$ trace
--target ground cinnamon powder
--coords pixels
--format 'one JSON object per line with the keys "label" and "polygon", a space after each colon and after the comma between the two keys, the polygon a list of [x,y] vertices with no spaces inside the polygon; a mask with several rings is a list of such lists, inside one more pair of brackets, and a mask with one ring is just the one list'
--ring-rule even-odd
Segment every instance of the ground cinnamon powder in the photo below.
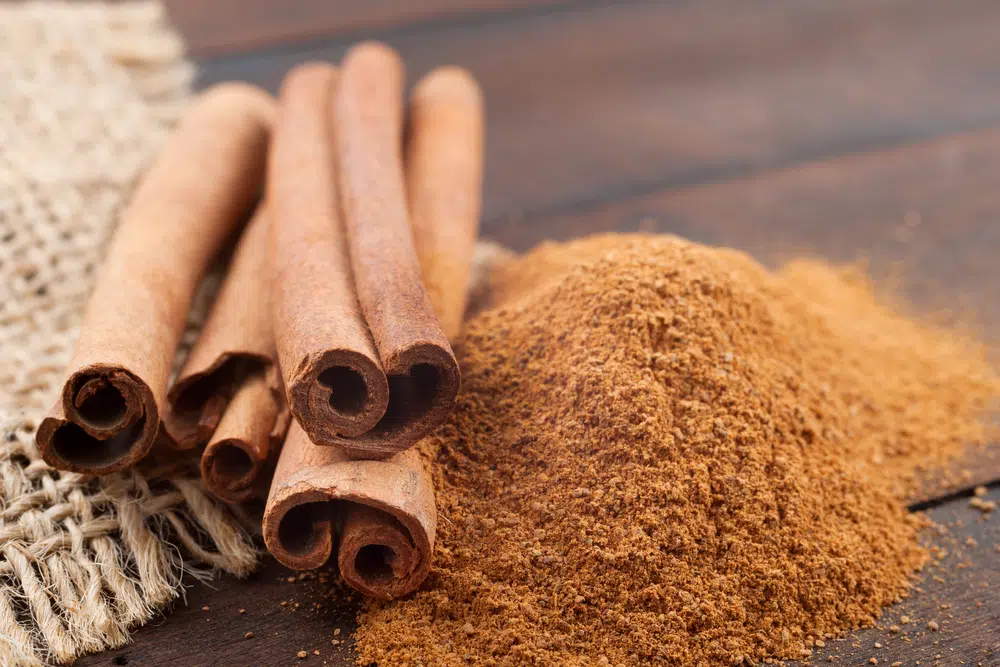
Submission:
{"label": "ground cinnamon powder", "polygon": [[700,246],[671,236],[595,236],[566,244],[546,244],[494,272],[489,308],[472,320],[456,350],[463,368],[463,391],[451,421],[422,446],[434,473],[440,519],[434,572],[422,590],[404,601],[369,604],[356,635],[360,662],[383,665],[520,664],[703,665],[749,664],[768,657],[801,658],[814,641],[873,621],[882,607],[900,598],[925,557],[916,540],[920,520],[907,513],[902,500],[918,481],[918,472],[987,437],[977,417],[1000,392],[1000,378],[986,361],[986,349],[958,336],[908,320],[880,306],[867,282],[855,273],[804,260],[772,273],[741,252]]}

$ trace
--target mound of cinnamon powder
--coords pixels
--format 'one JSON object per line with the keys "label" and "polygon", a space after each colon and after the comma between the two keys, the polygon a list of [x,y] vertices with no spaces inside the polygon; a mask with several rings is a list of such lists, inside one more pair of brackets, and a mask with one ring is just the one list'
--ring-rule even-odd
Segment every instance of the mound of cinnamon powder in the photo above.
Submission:
{"label": "mound of cinnamon powder", "polygon": [[598,236],[566,244],[547,244],[495,271],[490,307],[472,320],[457,350],[463,369],[463,392],[451,421],[422,446],[433,469],[440,517],[435,569],[423,590],[406,600],[368,606],[357,634],[358,662],[386,665],[631,665],[649,662],[671,665],[745,665],[767,657],[802,658],[812,641],[872,622],[882,608],[903,596],[925,556],[915,540],[920,520],[906,512],[903,500],[919,479],[918,469],[934,466],[987,435],[977,419],[1000,393],[1000,378],[986,361],[986,350],[960,337],[906,319],[880,306],[867,283],[857,275],[816,262],[798,262],[772,273],[741,252],[705,247],[666,236]]}

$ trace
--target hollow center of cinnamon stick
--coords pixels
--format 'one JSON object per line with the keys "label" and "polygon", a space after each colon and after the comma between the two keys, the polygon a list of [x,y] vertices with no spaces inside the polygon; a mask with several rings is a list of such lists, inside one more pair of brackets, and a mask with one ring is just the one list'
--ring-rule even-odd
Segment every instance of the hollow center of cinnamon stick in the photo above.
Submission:
{"label": "hollow center of cinnamon stick", "polygon": [[366,385],[363,376],[354,369],[344,366],[334,366],[323,371],[317,378],[318,383],[330,390],[329,402],[333,409],[345,415],[353,415],[362,412],[368,398]]}
{"label": "hollow center of cinnamon stick", "polygon": [[208,372],[199,374],[175,386],[171,393],[172,413],[169,424],[171,435],[184,446],[202,444],[209,438],[224,410],[238,389],[252,375],[263,371],[264,365],[259,358],[247,355],[231,355],[220,364]]}
{"label": "hollow center of cinnamon stick", "polygon": [[279,525],[279,541],[284,550],[294,556],[304,556],[310,553],[316,546],[319,537],[318,533],[319,525],[328,518],[330,511],[329,502],[317,502],[305,503],[291,508],[282,518]]}
{"label": "hollow center of cinnamon stick", "polygon": [[106,428],[119,423],[124,419],[127,411],[127,403],[125,398],[117,388],[102,378],[93,378],[82,384],[76,394],[73,402],[80,419],[94,427],[101,428]]}
{"label": "hollow center of cinnamon stick", "polygon": [[386,412],[373,429],[373,434],[389,433],[405,426],[408,422],[418,419],[430,410],[435,405],[441,382],[441,376],[438,368],[431,364],[421,363],[413,366],[407,375],[388,375],[389,393],[389,400]]}
{"label": "hollow center of cinnamon stick", "polygon": [[225,487],[232,487],[244,480],[252,473],[254,464],[249,454],[240,447],[230,444],[222,444],[216,450],[211,465],[211,476],[213,480]]}
{"label": "hollow center of cinnamon stick", "polygon": [[53,433],[52,446],[57,456],[68,463],[78,466],[95,467],[109,466],[129,454],[132,445],[137,438],[141,436],[145,423],[145,418],[130,427],[104,440],[93,437],[77,425],[71,422],[64,423]]}
{"label": "hollow center of cinnamon stick", "polygon": [[375,585],[393,580],[395,576],[394,565],[398,555],[389,547],[381,544],[368,544],[361,547],[356,554],[354,566],[356,572],[367,582]]}

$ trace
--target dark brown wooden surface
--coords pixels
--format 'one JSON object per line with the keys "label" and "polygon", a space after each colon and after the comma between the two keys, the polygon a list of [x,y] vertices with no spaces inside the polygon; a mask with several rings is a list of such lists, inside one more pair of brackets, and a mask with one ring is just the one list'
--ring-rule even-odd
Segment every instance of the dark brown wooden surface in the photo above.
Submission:
{"label": "dark brown wooden surface", "polygon": [[314,0],[169,0],[168,5],[171,19],[184,34],[191,54],[199,57],[274,47],[282,44],[347,36],[361,31],[396,30],[411,24],[435,21],[458,21],[473,16],[517,9],[538,10],[567,0],[388,0],[327,0],[321,3]]}
{"label": "dark brown wooden surface", "polygon": [[[1000,16],[994,0],[838,0],[834,2],[791,0],[687,0],[671,2],[562,5],[549,11],[494,14],[459,24],[428,24],[424,29],[381,34],[405,56],[411,79],[440,64],[455,63],[470,67],[484,86],[488,123],[485,217],[490,228],[519,215],[585,210],[594,204],[664,187],[698,183],[848,152],[857,152],[1000,122],[1000,50],[995,48]],[[205,61],[202,83],[234,78],[255,81],[274,91],[287,68],[308,59],[338,59],[350,40],[332,41]]]}
{"label": "dark brown wooden surface", "polygon": [[[905,285],[905,294],[926,309],[947,309],[991,337],[1000,331],[1000,79],[1000,6],[992,0],[761,0],[687,0],[625,3],[438,0],[429,3],[296,0],[219,1],[167,0],[171,13],[202,58],[202,85],[229,78],[252,80],[273,90],[289,66],[312,58],[338,58],[353,39],[384,38],[402,51],[413,79],[436,64],[459,63],[471,68],[485,85],[489,130],[485,234],[522,250],[548,238],[568,238],[599,231],[639,229],[677,233],[701,241],[744,248],[771,264],[794,254],[811,253],[843,262],[867,257],[876,276]],[[893,664],[1000,666],[1000,512],[984,517],[955,490],[1000,478],[1000,460],[995,447],[956,463],[967,475],[934,482],[913,501],[947,530],[927,530],[927,540],[949,555],[927,569],[910,599],[887,611],[884,622],[815,651],[812,662],[846,665]],[[348,665],[353,657],[340,641],[351,632],[358,603],[315,580],[286,581],[293,574],[268,559],[262,571],[243,583],[225,577],[209,586],[195,583],[172,612],[139,631],[133,646],[83,659],[81,665]],[[895,634],[887,629],[905,614],[915,620]]]}

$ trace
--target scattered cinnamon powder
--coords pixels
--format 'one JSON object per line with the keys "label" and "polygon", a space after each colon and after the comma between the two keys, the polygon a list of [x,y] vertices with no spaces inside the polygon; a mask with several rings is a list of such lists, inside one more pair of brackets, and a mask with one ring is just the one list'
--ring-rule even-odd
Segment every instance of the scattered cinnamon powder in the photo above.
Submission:
{"label": "scattered cinnamon powder", "polygon": [[489,307],[472,320],[456,349],[463,368],[463,391],[451,421],[421,445],[433,468],[440,517],[434,571],[422,590],[402,601],[368,604],[357,633],[358,662],[381,664],[586,665],[596,664],[739,665],[769,657],[802,658],[822,639],[874,621],[882,607],[900,598],[926,557],[914,539],[922,521],[906,512],[902,499],[919,482],[917,472],[988,436],[977,418],[1000,393],[1000,378],[986,361],[986,350],[960,337],[906,319],[880,307],[866,281],[851,272],[804,260],[772,273],[741,252],[708,248],[669,236],[596,236],[567,244],[547,244],[495,271]]}

